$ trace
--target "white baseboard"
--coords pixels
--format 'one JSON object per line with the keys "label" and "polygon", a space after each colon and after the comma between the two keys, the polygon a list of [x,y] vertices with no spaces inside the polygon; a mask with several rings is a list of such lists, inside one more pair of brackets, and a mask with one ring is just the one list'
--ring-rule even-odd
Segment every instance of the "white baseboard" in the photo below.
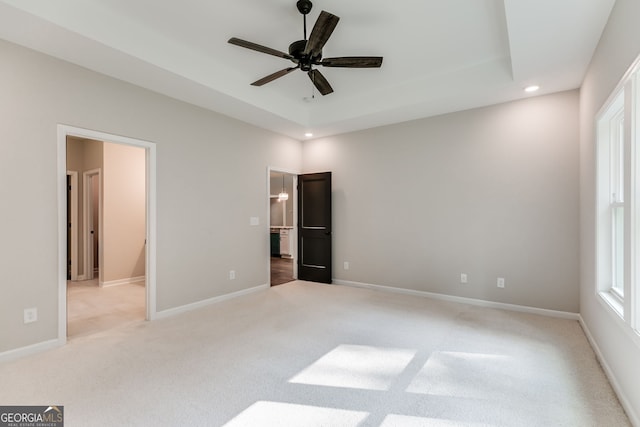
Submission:
{"label": "white baseboard", "polygon": [[[246,289],[212,298],[159,312],[154,316],[154,320],[169,317],[220,302],[256,292],[269,289],[269,284],[264,284],[255,287]],[[10,361],[65,345],[65,340],[56,339],[38,343],[24,347],[10,350],[0,354],[0,363]],[[142,275],[141,278],[126,279],[128,284],[142,281],[146,278]],[[116,283],[110,286],[125,284],[124,283]]]}
{"label": "white baseboard", "polygon": [[23,347],[7,351],[0,354],[0,362],[6,362],[17,359],[48,350],[59,347],[63,346],[65,342],[55,339]]}
{"label": "white baseboard", "polygon": [[128,278],[104,282],[100,282],[99,285],[101,287],[107,287],[123,285],[132,284],[143,282],[146,280],[146,276],[140,276],[136,277]]}
{"label": "white baseboard", "polygon": [[259,291],[269,289],[269,284],[264,284],[258,286],[211,298],[204,300],[181,306],[157,312],[154,319],[159,319],[169,317],[211,305],[217,303]]}
{"label": "white baseboard", "polygon": [[635,410],[621,388],[617,379],[603,355],[598,345],[581,315],[579,317],[579,321],[582,328],[602,367],[618,398],[633,426],[640,426],[640,415],[634,412]]}
{"label": "white baseboard", "polygon": [[454,296],[415,290],[370,284],[365,283],[333,279],[333,283],[339,285],[362,288],[377,290],[386,292],[425,297],[438,300],[460,303],[489,308],[494,308],[541,315],[552,317],[574,320],[579,320],[580,316],[576,313],[544,309],[526,306],[495,302],[470,298]]}

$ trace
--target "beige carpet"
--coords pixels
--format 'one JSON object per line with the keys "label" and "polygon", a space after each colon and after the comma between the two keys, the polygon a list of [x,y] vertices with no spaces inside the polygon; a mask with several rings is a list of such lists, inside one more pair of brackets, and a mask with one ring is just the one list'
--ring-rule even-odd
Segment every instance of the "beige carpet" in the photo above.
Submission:
{"label": "beige carpet", "polygon": [[84,281],[67,282],[67,333],[69,340],[103,331],[116,327],[122,326],[133,321],[145,320],[145,313],[146,299],[144,282],[99,288],[97,279]]}
{"label": "beige carpet", "polygon": [[0,404],[65,405],[66,426],[383,426],[624,426],[630,425],[577,322],[353,288],[298,282],[294,282],[155,322],[139,322],[70,341],[65,347],[0,365]]}

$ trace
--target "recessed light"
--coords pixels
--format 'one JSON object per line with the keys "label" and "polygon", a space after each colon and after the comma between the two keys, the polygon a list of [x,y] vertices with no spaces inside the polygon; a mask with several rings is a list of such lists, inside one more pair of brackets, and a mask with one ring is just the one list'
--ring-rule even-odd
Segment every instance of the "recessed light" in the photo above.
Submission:
{"label": "recessed light", "polygon": [[529,86],[524,89],[526,91],[524,92],[530,93],[538,91],[541,88],[537,85],[532,85],[530,86]]}
{"label": "recessed light", "polygon": [[313,133],[308,132],[304,134],[306,138],[307,137],[313,137]]}

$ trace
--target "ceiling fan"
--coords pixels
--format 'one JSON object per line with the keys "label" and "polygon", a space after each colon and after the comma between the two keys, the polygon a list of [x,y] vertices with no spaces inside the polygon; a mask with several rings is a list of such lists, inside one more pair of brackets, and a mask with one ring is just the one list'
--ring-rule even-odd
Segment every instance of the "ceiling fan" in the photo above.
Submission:
{"label": "ceiling fan", "polygon": [[379,68],[382,64],[383,58],[371,56],[354,56],[346,57],[322,58],[322,50],[337,25],[340,18],[326,11],[321,12],[307,40],[306,15],[312,10],[312,2],[308,0],[298,0],[296,4],[298,11],[303,15],[304,35],[304,40],[295,41],[289,47],[289,53],[284,52],[234,37],[228,40],[228,43],[267,54],[290,60],[297,65],[275,72],[252,83],[253,86],[261,86],[286,75],[295,70],[299,69],[306,72],[314,85],[323,96],[332,93],[333,89],[327,80],[315,66],[351,68]]}

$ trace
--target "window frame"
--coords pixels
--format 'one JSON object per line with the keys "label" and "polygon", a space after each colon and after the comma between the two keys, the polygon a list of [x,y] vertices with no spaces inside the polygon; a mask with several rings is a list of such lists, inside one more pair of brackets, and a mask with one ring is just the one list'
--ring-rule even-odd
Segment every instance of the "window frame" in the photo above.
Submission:
{"label": "window frame", "polygon": [[[599,299],[605,306],[636,339],[640,339],[640,236],[640,59],[640,55],[624,76],[595,117],[596,195],[596,290]],[[623,242],[622,246],[616,244],[616,225],[623,227]],[[619,281],[621,271],[614,266],[621,260],[614,257],[622,251],[622,287]],[[615,222],[615,211],[622,208],[622,224]],[[618,155],[622,153],[622,163]]]}
{"label": "window frame", "polygon": [[[626,157],[624,153],[628,152],[624,129],[625,124],[624,91],[612,106],[614,111],[610,118],[606,117],[606,126],[608,131],[609,163],[609,186],[610,202],[609,206],[611,226],[611,279],[608,290],[620,303],[624,305],[625,267],[629,262],[625,262],[626,245],[625,232],[628,228],[625,223],[627,208],[624,203],[628,199],[625,194],[625,173],[628,169],[625,164]],[[623,241],[619,242],[619,233],[621,231]],[[617,218],[619,213],[623,218]]]}
{"label": "window frame", "polygon": [[619,137],[620,121],[624,123],[625,109],[625,92],[624,87],[615,92],[596,118],[596,169],[597,184],[596,188],[597,210],[597,252],[596,256],[597,272],[597,292],[620,318],[624,318],[624,292],[615,291],[617,278],[621,273],[623,286],[625,282],[625,270],[628,263],[624,262],[625,247],[625,238],[622,247],[622,271],[616,268],[616,254],[619,247],[616,243],[616,225],[622,226],[623,232],[628,229],[624,224],[615,224],[616,212],[619,208],[623,208],[623,220],[629,216],[624,214],[627,209],[624,202],[627,198],[624,194],[625,169],[625,148],[624,139],[620,145]]}

